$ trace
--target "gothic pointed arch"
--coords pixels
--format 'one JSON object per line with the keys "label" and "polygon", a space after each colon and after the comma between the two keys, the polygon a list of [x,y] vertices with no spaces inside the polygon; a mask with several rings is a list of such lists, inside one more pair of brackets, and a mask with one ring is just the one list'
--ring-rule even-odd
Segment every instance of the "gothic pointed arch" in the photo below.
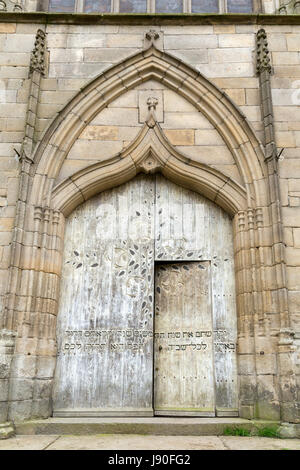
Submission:
{"label": "gothic pointed arch", "polygon": [[[259,207],[267,205],[267,192],[264,186],[265,169],[263,148],[246,118],[225,93],[221,91],[200,73],[178,59],[165,52],[159,50],[152,45],[149,49],[139,52],[107,70],[84,87],[62,110],[49,126],[34,153],[33,182],[30,203],[36,206],[50,206],[54,182],[70,149],[84,129],[105,107],[126,92],[149,80],[157,80],[183,97],[205,116],[221,136],[229,149],[241,174],[246,190],[247,207]],[[194,175],[201,170],[197,165],[189,166],[177,154],[177,160],[170,159],[164,170],[179,174],[179,169],[174,170],[175,160],[180,161],[185,168],[181,177],[183,182],[189,172]],[[219,198],[231,213],[235,213],[246,205],[224,203],[226,198],[221,197],[222,187],[217,184],[215,190],[219,194]],[[217,172],[202,164],[203,176],[198,177],[203,179],[203,188],[209,172],[215,176]],[[72,178],[73,182],[85,174],[90,174],[92,167],[79,173]],[[119,171],[123,176],[125,159],[119,155],[120,162]],[[227,187],[228,176],[218,175]],[[77,199],[82,201],[80,191],[77,188]],[[100,176],[101,163],[97,167]],[[53,197],[57,197],[57,188]]]}
{"label": "gothic pointed arch", "polygon": [[157,122],[153,118],[150,123],[146,122],[136,139],[121,152],[108,160],[90,165],[63,181],[54,188],[51,201],[51,207],[55,210],[60,210],[66,217],[79,204],[100,192],[126,182],[141,172],[146,173],[160,172],[169,179],[205,195],[209,199],[215,202],[232,215],[239,211],[244,210],[247,206],[246,192],[244,188],[229,177],[219,171],[204,164],[193,162],[174,148],[168,140]]}

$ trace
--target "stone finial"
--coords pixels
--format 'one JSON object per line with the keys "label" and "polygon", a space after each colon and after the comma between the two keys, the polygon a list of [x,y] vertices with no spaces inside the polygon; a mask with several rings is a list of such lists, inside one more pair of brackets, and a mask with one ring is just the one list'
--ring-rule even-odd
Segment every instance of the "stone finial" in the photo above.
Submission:
{"label": "stone finial", "polygon": [[258,74],[259,74],[266,70],[270,74],[272,69],[271,67],[270,60],[270,56],[268,46],[267,37],[266,33],[264,29],[260,29],[257,33],[257,61],[256,70]]}
{"label": "stone finial", "polygon": [[46,67],[46,62],[45,58],[46,54],[46,36],[45,32],[40,29],[38,29],[36,36],[36,38],[34,48],[31,54],[30,67],[30,75],[33,71],[37,71],[43,75],[45,75]]}
{"label": "stone finial", "polygon": [[146,39],[151,42],[151,45],[153,45],[156,40],[159,39],[160,36],[158,32],[154,30],[151,30],[145,34]]}
{"label": "stone finial", "polygon": [[158,99],[154,97],[149,97],[147,101],[147,103],[149,111],[151,111],[153,109],[155,112],[156,108],[156,107],[158,103]]}
{"label": "stone finial", "polygon": [[154,127],[157,121],[156,115],[155,113],[156,107],[158,103],[158,99],[155,97],[149,97],[147,100],[148,109],[149,111],[148,116],[146,120],[147,125],[152,128]]}
{"label": "stone finial", "polygon": [[163,47],[162,34],[159,32],[152,29],[145,33],[144,40],[144,47],[145,49],[149,49],[150,47],[161,48]]}

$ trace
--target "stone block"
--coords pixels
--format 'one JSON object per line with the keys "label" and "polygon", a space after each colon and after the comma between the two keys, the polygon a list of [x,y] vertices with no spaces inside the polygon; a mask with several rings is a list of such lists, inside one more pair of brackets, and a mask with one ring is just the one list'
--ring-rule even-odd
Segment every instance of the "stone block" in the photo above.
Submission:
{"label": "stone block", "polygon": [[[182,152],[194,160],[200,162],[210,165],[215,166],[227,166],[235,165],[231,154],[227,147],[217,146],[194,146],[178,146],[178,150]],[[219,170],[222,171],[222,169]]]}
{"label": "stone block", "polygon": [[54,63],[50,64],[49,71],[49,77],[66,78],[72,78],[75,76],[79,78],[85,77],[86,79],[92,77],[96,76],[109,67],[112,63],[83,63],[74,63],[70,64],[66,63]]}
{"label": "stone block", "polygon": [[14,66],[1,66],[0,69],[0,79],[4,78],[5,79],[20,79],[20,78],[24,79],[28,78],[28,67],[24,66],[20,67]]}
{"label": "stone block", "polygon": [[[51,85],[48,87],[43,88],[48,90],[52,89],[55,90],[57,89],[63,91],[65,90],[70,91],[70,90],[77,91],[86,84],[86,80],[83,79],[73,78],[64,79],[66,78],[61,78],[57,80],[55,79],[49,79],[56,83],[57,81],[57,84],[53,85],[53,88],[51,88]],[[42,82],[46,81],[44,79]]]}
{"label": "stone block", "polygon": [[90,160],[98,160],[100,161],[113,156],[122,150],[122,142],[117,141],[113,142],[109,141],[87,140],[78,140],[72,147],[68,155],[68,158],[73,159],[82,159],[87,158]]}
{"label": "stone block", "polygon": [[41,104],[65,104],[74,96],[74,92],[72,91],[43,91],[40,96],[40,100],[39,100]]}
{"label": "stone block", "polygon": [[5,43],[3,50],[3,52],[22,53],[26,52],[30,53],[33,50],[34,46],[35,39],[35,35],[21,34],[16,34],[13,36],[8,36]]}
{"label": "stone block", "polygon": [[0,231],[4,232],[8,232],[12,230],[13,229],[14,219],[12,218],[0,218]]}
{"label": "stone block", "polygon": [[173,91],[171,90],[164,90],[163,92],[163,96],[164,108],[165,112],[194,112],[196,111],[194,106],[185,99]]}
{"label": "stone block", "polygon": [[273,64],[276,65],[292,65],[294,66],[300,63],[299,57],[299,53],[297,52],[273,52],[272,54]]}
{"label": "stone block", "polygon": [[63,47],[72,48],[97,48],[105,47],[106,43],[106,36],[107,35],[103,34],[91,33],[93,34],[68,34],[67,38],[67,42],[65,43]]}
{"label": "stone block", "polygon": [[239,354],[237,357],[239,374],[244,375],[251,375],[255,373],[255,359],[253,355],[251,354]]}
{"label": "stone block", "polygon": [[[52,33],[48,33],[47,36],[47,46],[51,49],[49,50],[59,48],[64,48],[66,47],[68,35],[65,33],[56,34]],[[77,47],[81,47],[80,45]]]}
{"label": "stone block", "polygon": [[0,33],[11,34],[16,32],[16,23],[0,23]]}
{"label": "stone block", "polygon": [[34,398],[37,399],[50,399],[52,394],[52,380],[38,379],[35,380],[34,389],[35,387],[34,394]]}
{"label": "stone block", "polygon": [[110,48],[142,48],[143,44],[144,36],[141,32],[140,34],[107,34],[106,39],[106,46]]}
{"label": "stone block", "polygon": [[294,247],[296,248],[300,248],[300,228],[293,228],[293,235]]}
{"label": "stone block", "polygon": [[35,377],[36,369],[36,358],[35,356],[21,355],[15,355],[15,356],[12,363],[11,370],[11,377],[18,378],[31,378]]}
{"label": "stone block", "polygon": [[[221,77],[248,77],[254,74],[254,63],[229,63],[216,63],[197,65],[197,69],[206,76],[210,78]],[[239,89],[241,87],[241,83],[240,85]]]}
{"label": "stone block", "polygon": [[295,147],[296,146],[295,137],[294,133],[290,131],[286,132],[276,132],[276,141],[278,146],[282,148],[293,147]]}
{"label": "stone block", "polygon": [[286,270],[287,272],[287,282],[289,290],[298,291],[300,290],[300,267],[293,267],[287,266]]}
{"label": "stone block", "polygon": [[132,90],[125,93],[119,97],[114,100],[114,101],[107,106],[110,108],[137,108],[138,106],[138,91],[136,90]]}
{"label": "stone block", "polygon": [[[165,26],[164,27],[164,35],[193,35],[197,34],[198,35],[202,34],[206,35],[209,34],[213,34],[214,32],[213,26],[209,25],[201,25],[200,29],[199,26],[185,25],[167,25]],[[154,27],[153,29],[159,29],[158,27]],[[120,32],[122,27],[123,26],[120,26]],[[152,25],[151,28],[152,30]]]}
{"label": "stone block", "polygon": [[[39,357],[37,361],[37,376],[38,378],[47,379],[52,379],[53,376],[56,363],[56,357],[47,356],[45,357]],[[48,385],[50,384],[46,381]]]}
{"label": "stone block", "polygon": [[277,370],[276,358],[275,354],[260,354],[256,355],[256,370],[257,374],[276,374]]}
{"label": "stone block", "polygon": [[9,419],[15,422],[20,422],[25,421],[30,419],[31,415],[32,401],[30,400],[23,400],[21,401],[14,401],[9,404]]}
{"label": "stone block", "polygon": [[11,378],[10,399],[13,400],[27,400],[33,397],[33,389],[34,381],[30,379],[17,378],[13,378],[12,380]]}
{"label": "stone block", "polygon": [[85,127],[84,131],[80,134],[79,139],[92,140],[103,140],[112,141],[119,140],[119,127],[115,126],[90,126],[92,125]]}
{"label": "stone block", "polygon": [[203,49],[214,48],[218,47],[218,39],[217,35],[198,35],[171,35],[165,36],[164,41],[165,49],[167,50],[196,49]]}
{"label": "stone block", "polygon": [[130,108],[107,108],[102,111],[95,117],[91,123],[91,125],[101,125],[108,126],[112,125],[117,126],[127,126],[125,127],[134,126],[140,126],[138,118],[138,109]]}
{"label": "stone block", "polygon": [[292,51],[299,52],[299,42],[300,38],[299,33],[297,34],[290,34],[286,35],[286,37],[287,47],[288,51]]}
{"label": "stone block", "polygon": [[244,78],[244,77],[237,78],[233,77],[228,78],[226,77],[216,77],[212,80],[214,84],[222,89],[231,89],[235,88],[242,89],[240,88],[247,89],[256,89],[259,91],[258,81],[257,77]]}
{"label": "stone block", "polygon": [[289,199],[289,206],[292,207],[296,207],[300,206],[300,198],[298,197],[294,197],[290,196]]}
{"label": "stone block", "polygon": [[[290,159],[285,159],[282,161],[280,161],[280,177],[283,178],[294,178],[294,179],[298,177],[300,183],[300,159],[292,158]],[[285,209],[286,216],[290,211],[291,215],[293,212],[296,217],[296,221],[297,219],[297,213],[292,211],[294,210],[287,211],[289,210]],[[295,226],[299,225],[300,224],[296,223]],[[289,189],[290,191],[290,186]]]}
{"label": "stone block", "polygon": [[237,63],[248,62],[252,62],[252,51],[248,48],[237,47],[233,48],[227,49],[222,48],[210,49],[208,52],[208,62],[213,63],[220,63],[227,62],[232,63],[239,62]]}
{"label": "stone block", "polygon": [[188,63],[193,64],[198,64],[207,63],[208,61],[208,50],[206,49],[179,49],[181,50],[176,50],[172,51],[172,55]]}
{"label": "stone block", "polygon": [[[25,115],[27,108],[27,104],[26,104],[6,103],[8,104],[1,104],[0,111],[0,117],[4,117],[9,118],[13,117],[20,118],[20,116],[25,116]],[[0,151],[2,152],[2,148]]]}
{"label": "stone block", "polygon": [[34,418],[46,419],[52,415],[52,411],[51,400],[48,398],[44,399],[34,399],[32,402],[32,406],[31,417]]}
{"label": "stone block", "polygon": [[98,49],[90,48],[86,48],[84,51],[84,62],[86,63],[93,62],[116,63],[123,60],[136,52],[136,49],[126,48],[123,49],[119,48],[96,48]]}
{"label": "stone block", "polygon": [[246,94],[246,104],[249,105],[260,106],[260,93],[258,89],[247,89],[245,90]]}
{"label": "stone block", "polygon": [[286,51],[287,49],[287,38],[291,35],[280,34],[276,33],[278,34],[270,33],[272,34],[268,34],[268,42],[269,50],[272,51]]}
{"label": "stone block", "polygon": [[165,135],[172,145],[179,146],[194,145],[195,141],[195,131],[192,129],[187,129],[183,130],[179,129],[180,130],[167,130],[165,131]]}
{"label": "stone block", "polygon": [[233,25],[224,25],[220,24],[218,25],[214,25],[213,28],[215,34],[234,34],[236,30],[236,26],[232,24]]}
{"label": "stone block", "polygon": [[58,48],[56,49],[52,49],[50,52],[50,61],[53,62],[79,62],[83,61],[83,49],[77,48],[79,49],[66,49]]}
{"label": "stone block", "polygon": [[255,34],[220,34],[219,37],[219,47],[224,48],[228,47],[232,48],[236,47],[238,48],[242,47],[247,48],[253,48],[255,44]]}
{"label": "stone block", "polygon": [[14,67],[19,66],[29,66],[30,55],[29,53],[17,52],[12,53],[14,54],[7,52],[1,52],[0,55],[0,64],[1,68],[4,66],[10,66]]}
{"label": "stone block", "polygon": [[245,90],[243,89],[225,89],[226,94],[231,98],[236,105],[244,105],[246,104],[245,99]]}
{"label": "stone block", "polygon": [[166,112],[164,118],[164,123],[160,126],[165,129],[184,129],[188,125],[189,128],[200,129],[212,129],[213,127],[206,117],[200,113],[196,112],[191,113],[179,112],[175,113]]}
{"label": "stone block", "polygon": [[208,146],[213,145],[211,146],[225,145],[225,143],[219,133],[215,130],[206,129],[204,130],[196,130],[195,133],[195,144],[201,146],[201,145]]}
{"label": "stone block", "polygon": [[124,143],[125,142],[130,142],[136,138],[141,129],[140,127],[129,127],[121,126],[118,128],[119,132],[119,140],[123,141],[123,145]]}
{"label": "stone block", "polygon": [[287,78],[296,80],[300,78],[300,74],[299,65],[273,65],[274,73],[275,73],[277,77],[287,77]]}

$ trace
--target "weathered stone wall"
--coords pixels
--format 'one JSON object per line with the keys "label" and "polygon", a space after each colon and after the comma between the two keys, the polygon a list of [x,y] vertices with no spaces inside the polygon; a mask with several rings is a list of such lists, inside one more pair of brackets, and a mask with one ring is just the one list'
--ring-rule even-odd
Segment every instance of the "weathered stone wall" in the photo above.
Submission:
{"label": "weathered stone wall", "polygon": [[[52,121],[75,94],[92,79],[113,65],[143,49],[145,44],[145,34],[151,27],[131,25],[102,25],[50,24],[2,22],[0,26],[0,211],[0,315],[7,293],[8,271],[11,261],[11,247],[18,194],[20,165],[18,161],[25,129],[31,79],[29,75],[30,54],[33,49],[37,30],[41,28],[46,31],[47,51],[47,70],[41,80],[36,112],[36,121],[32,137],[35,145],[40,141]],[[193,161],[208,164],[229,176],[245,188],[248,183],[236,160],[223,139],[205,116],[188,101],[158,81],[150,80],[123,94],[94,117],[75,142],[62,165],[55,184],[93,163],[103,161],[122,151],[137,136],[147,117],[146,99],[151,95],[158,98],[157,119],[170,143]],[[295,333],[295,344],[300,344],[300,59],[299,51],[300,25],[264,25],[267,34],[273,72],[271,80],[276,142],[279,150],[283,149],[279,161],[282,218],[286,248],[286,270],[291,326]],[[244,114],[263,145],[265,137],[258,77],[256,73],[256,34],[260,27],[256,24],[217,24],[185,26],[173,25],[150,26],[161,34],[157,46],[185,62],[203,74],[228,95]],[[263,375],[266,388],[271,380],[270,390],[278,380],[278,366],[273,351],[266,348],[267,355],[260,358],[260,370]],[[243,376],[252,376],[255,372],[247,357],[243,365]],[[32,390],[26,381],[24,395],[16,395],[15,401],[31,396]],[[274,259],[270,249],[268,265],[274,266]],[[275,315],[271,326],[281,328]],[[265,1],[265,7],[270,13],[272,1]],[[278,308],[271,301],[270,314]],[[25,370],[24,374],[30,376],[31,372]]]}

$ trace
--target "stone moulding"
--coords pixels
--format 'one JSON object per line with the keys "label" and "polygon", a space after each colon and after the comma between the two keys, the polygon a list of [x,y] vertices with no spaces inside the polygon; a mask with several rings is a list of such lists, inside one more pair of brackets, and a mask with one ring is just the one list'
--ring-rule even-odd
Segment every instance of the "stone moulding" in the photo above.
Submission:
{"label": "stone moulding", "polygon": [[[238,323],[238,343],[240,387],[240,416],[250,418],[280,419],[287,422],[297,422],[292,355],[293,351],[292,341],[277,344],[280,331],[288,331],[292,339],[288,311],[281,315],[286,293],[285,279],[277,276],[278,259],[274,260],[269,254],[278,241],[272,229],[273,215],[264,148],[246,118],[228,97],[200,73],[186,64],[152,45],[146,50],[139,52],[110,68],[87,84],[63,109],[49,126],[30,158],[31,163],[28,169],[28,191],[20,188],[22,195],[22,223],[16,232],[10,269],[10,278],[2,324],[2,328],[18,332],[10,375],[9,402],[8,413],[0,419],[17,421],[37,417],[51,417],[51,387],[56,358],[56,319],[64,240],[64,218],[78,205],[102,190],[116,186],[128,181],[138,173],[160,171],[179,185],[198,191],[226,209],[233,217]],[[152,113],[137,137],[127,148],[104,163],[97,163],[77,172],[55,187],[55,181],[72,145],[92,119],[118,97],[148,80],[157,80],[190,102],[199,112],[203,113],[225,141],[243,178],[243,186],[208,165],[194,162],[177,151],[167,140]],[[282,395],[275,370],[280,361]],[[246,374],[242,364],[246,356],[247,361]],[[45,376],[50,385],[44,388]],[[262,367],[262,352],[266,353]],[[253,374],[248,374],[247,370],[254,370]]]}
{"label": "stone moulding", "polygon": [[221,14],[133,14],[103,14],[61,13],[39,12],[10,12],[0,11],[0,22],[7,22],[39,23],[48,24],[115,24],[138,25],[183,25],[199,25],[222,24],[247,24],[270,25],[295,25],[300,24],[300,18],[299,14],[235,14],[231,13]]}
{"label": "stone moulding", "polygon": [[61,211],[66,218],[79,203],[83,202],[99,192],[113,187],[117,184],[125,183],[140,172],[147,173],[160,172],[171,180],[194,189],[218,204],[233,216],[239,210],[245,209],[247,205],[246,190],[232,179],[215,169],[204,164],[193,162],[175,149],[168,141],[158,123],[151,120],[151,124],[148,120],[135,140],[124,150],[107,161],[93,164],[76,173],[53,189],[51,207],[56,210]]}
{"label": "stone moulding", "polygon": [[[157,80],[192,103],[199,112],[203,113],[220,134],[231,151],[244,180],[245,184],[249,184],[248,199],[247,203],[251,205],[256,200],[259,206],[266,204],[266,194],[259,187],[265,175],[262,170],[264,158],[264,149],[247,120],[225,93],[221,91],[201,74],[180,60],[151,46],[150,48],[132,56],[121,63],[112,67],[93,80],[77,94],[52,122],[46,131],[33,156],[34,164],[33,170],[36,175],[47,176],[47,179],[55,180],[59,172],[65,158],[75,141],[90,121],[110,103],[125,92],[148,80]],[[40,182],[37,187],[33,187],[32,194],[37,205],[41,205],[41,200],[36,201],[36,194],[42,196]],[[255,180],[256,184],[251,184]]]}

